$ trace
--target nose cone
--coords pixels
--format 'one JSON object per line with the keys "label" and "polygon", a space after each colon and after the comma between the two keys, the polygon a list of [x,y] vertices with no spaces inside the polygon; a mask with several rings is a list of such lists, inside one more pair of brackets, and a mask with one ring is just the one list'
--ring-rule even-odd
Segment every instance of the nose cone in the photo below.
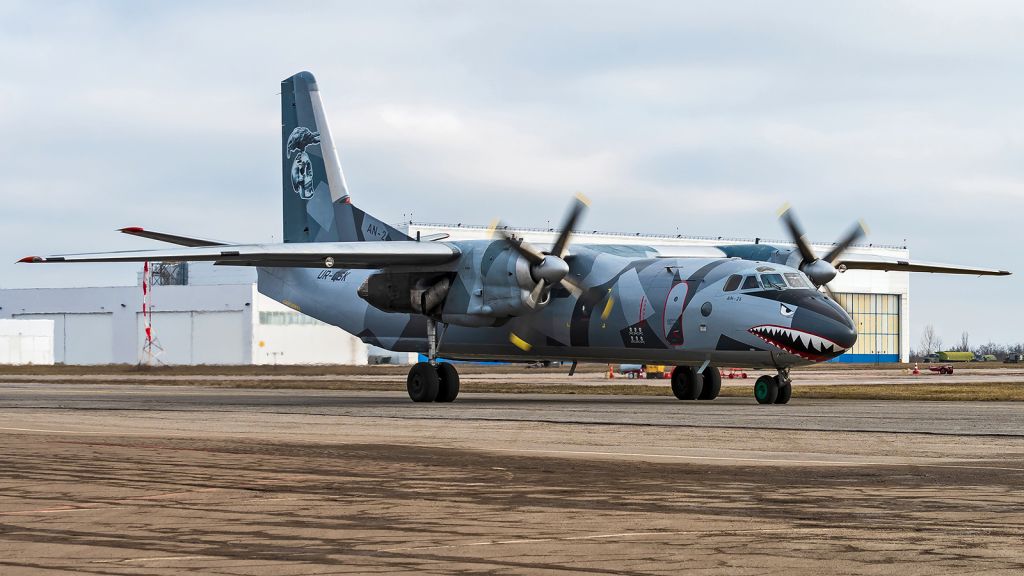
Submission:
{"label": "nose cone", "polygon": [[807,290],[792,290],[773,293],[782,304],[781,315],[793,317],[788,327],[773,322],[753,327],[749,331],[766,342],[789,353],[814,362],[824,361],[838,356],[854,345],[857,337],[856,329],[849,315],[836,303],[818,292]]}
{"label": "nose cone", "polygon": [[815,292],[810,292],[797,304],[798,308],[793,317],[792,326],[795,330],[816,336],[823,341],[824,345],[819,351],[826,359],[836,357],[844,352],[855,344],[857,337],[855,325],[847,312],[835,302],[825,296]]}

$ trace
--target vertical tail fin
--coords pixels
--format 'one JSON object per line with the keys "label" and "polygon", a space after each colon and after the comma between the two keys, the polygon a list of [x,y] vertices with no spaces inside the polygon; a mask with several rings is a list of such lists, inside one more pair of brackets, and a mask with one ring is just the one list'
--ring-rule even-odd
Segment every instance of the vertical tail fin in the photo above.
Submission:
{"label": "vertical tail fin", "polygon": [[406,235],[352,205],[315,78],[308,72],[300,72],[282,82],[283,209],[284,242],[316,242],[409,239]]}

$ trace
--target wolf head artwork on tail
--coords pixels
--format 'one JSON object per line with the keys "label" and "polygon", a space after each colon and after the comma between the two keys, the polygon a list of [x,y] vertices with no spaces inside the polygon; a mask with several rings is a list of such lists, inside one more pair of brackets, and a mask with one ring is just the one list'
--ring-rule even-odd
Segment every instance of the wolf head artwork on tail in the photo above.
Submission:
{"label": "wolf head artwork on tail", "polygon": [[324,110],[317,82],[310,72],[301,72],[284,80],[281,85],[283,166],[282,177],[284,243],[381,240],[409,240],[406,235],[352,205],[347,186]]}

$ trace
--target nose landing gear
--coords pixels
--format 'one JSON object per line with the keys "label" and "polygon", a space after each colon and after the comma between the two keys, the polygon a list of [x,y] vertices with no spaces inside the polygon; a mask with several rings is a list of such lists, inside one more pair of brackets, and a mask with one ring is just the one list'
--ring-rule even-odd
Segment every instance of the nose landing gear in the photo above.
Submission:
{"label": "nose landing gear", "polygon": [[458,395],[460,387],[460,381],[458,373],[455,367],[449,363],[437,363],[437,342],[436,321],[428,317],[427,324],[428,362],[420,362],[413,365],[407,378],[407,390],[410,397],[414,402],[453,402]]}
{"label": "nose landing gear", "polygon": [[764,375],[758,378],[754,386],[754,394],[755,398],[759,404],[787,404],[791,398],[792,386],[788,368],[780,369],[778,376],[774,376]]}

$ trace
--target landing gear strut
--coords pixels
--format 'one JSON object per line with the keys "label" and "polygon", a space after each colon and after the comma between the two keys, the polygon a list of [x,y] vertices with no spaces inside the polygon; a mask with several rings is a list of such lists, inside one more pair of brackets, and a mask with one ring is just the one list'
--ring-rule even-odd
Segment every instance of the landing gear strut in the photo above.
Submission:
{"label": "landing gear strut", "polygon": [[754,386],[754,394],[755,398],[759,404],[787,404],[791,398],[792,386],[788,368],[780,368],[778,376],[774,376],[764,375],[758,378]]}
{"label": "landing gear strut", "polygon": [[437,322],[431,318],[427,318],[428,362],[420,362],[413,365],[407,378],[407,390],[410,397],[414,402],[453,402],[458,395],[460,387],[458,371],[449,363],[437,363],[438,340],[437,335]]}

